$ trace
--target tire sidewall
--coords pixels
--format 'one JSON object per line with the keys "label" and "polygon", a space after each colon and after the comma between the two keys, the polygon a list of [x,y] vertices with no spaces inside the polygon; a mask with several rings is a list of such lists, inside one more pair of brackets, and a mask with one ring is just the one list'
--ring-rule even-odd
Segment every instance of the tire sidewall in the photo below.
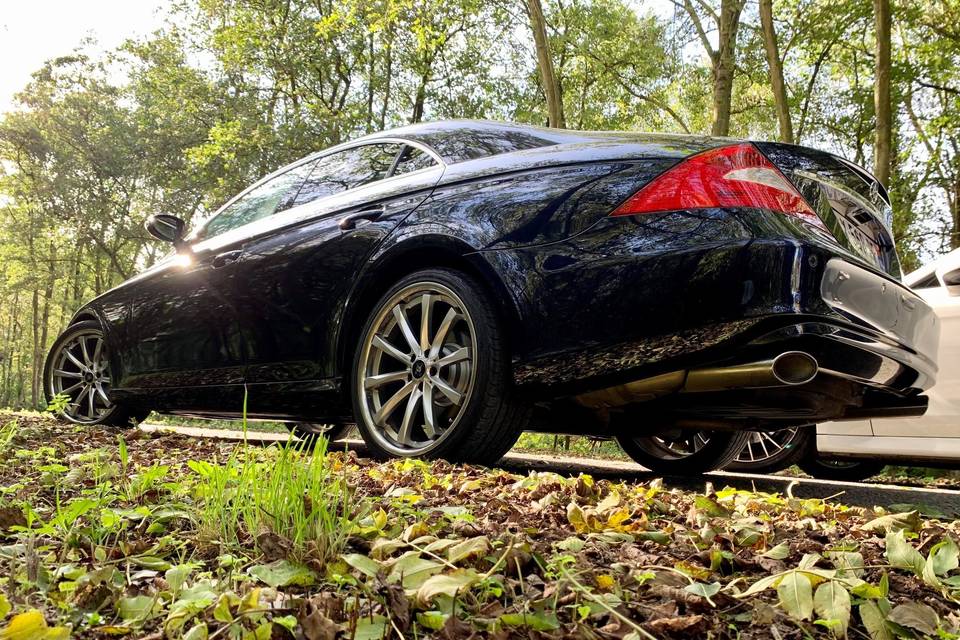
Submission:
{"label": "tire sidewall", "polygon": [[[380,460],[392,457],[453,458],[460,446],[477,423],[483,408],[483,396],[490,387],[492,376],[504,376],[503,355],[493,348],[495,332],[500,328],[487,320],[487,314],[477,313],[478,307],[489,305],[482,289],[464,274],[444,269],[427,269],[410,274],[393,285],[378,301],[369,314],[355,349],[350,371],[350,394],[357,426],[371,454]],[[450,433],[435,445],[410,453],[394,451],[381,446],[364,417],[360,388],[360,369],[366,342],[375,322],[386,304],[400,291],[418,283],[432,283],[442,285],[455,293],[463,303],[472,320],[476,344],[474,359],[475,376],[465,408]]]}
{"label": "tire sidewall", "polygon": [[716,432],[711,434],[706,444],[699,450],[692,454],[680,458],[672,459],[661,458],[651,453],[636,443],[635,439],[639,437],[655,437],[653,436],[632,436],[622,435],[617,437],[617,441],[624,450],[634,461],[656,473],[667,475],[697,475],[722,468],[728,464],[737,454],[750,436],[749,432]]}

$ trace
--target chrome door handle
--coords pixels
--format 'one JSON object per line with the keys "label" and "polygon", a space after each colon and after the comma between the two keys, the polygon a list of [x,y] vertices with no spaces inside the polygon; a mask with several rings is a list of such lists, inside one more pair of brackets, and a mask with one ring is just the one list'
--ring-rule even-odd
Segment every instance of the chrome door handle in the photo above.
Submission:
{"label": "chrome door handle", "polygon": [[242,256],[243,252],[242,250],[233,250],[216,255],[212,260],[211,264],[212,268],[220,268],[236,261]]}
{"label": "chrome door handle", "polygon": [[385,210],[385,205],[379,205],[379,206],[362,209],[346,216],[340,221],[339,226],[342,230],[350,230],[356,228],[359,222],[365,221],[370,222],[376,220],[384,214]]}

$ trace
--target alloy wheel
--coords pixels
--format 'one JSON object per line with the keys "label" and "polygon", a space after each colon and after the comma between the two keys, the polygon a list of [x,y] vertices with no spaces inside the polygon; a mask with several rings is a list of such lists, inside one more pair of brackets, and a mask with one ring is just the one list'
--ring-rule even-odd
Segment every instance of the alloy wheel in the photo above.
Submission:
{"label": "alloy wheel", "polygon": [[749,441],[737,457],[736,462],[741,463],[764,463],[789,448],[793,447],[799,439],[799,427],[779,430],[771,433],[757,432],[752,433]]}
{"label": "alloy wheel", "polygon": [[110,370],[102,333],[94,329],[86,329],[76,333],[61,345],[53,356],[53,361],[49,371],[48,383],[51,394],[51,398],[62,395],[69,397],[63,412],[64,416],[73,422],[84,424],[98,423],[114,410],[114,404],[108,399],[111,382]]}
{"label": "alloy wheel", "polygon": [[679,430],[675,433],[665,434],[651,438],[651,449],[659,449],[667,459],[675,459],[689,456],[701,450],[709,441],[709,436],[701,431]]}
{"label": "alloy wheel", "polygon": [[469,402],[476,377],[476,333],[473,321],[461,298],[446,286],[431,282],[418,282],[402,289],[382,306],[364,338],[358,369],[357,389],[362,417],[378,444],[394,454],[403,456],[422,455],[437,447],[456,427]]}

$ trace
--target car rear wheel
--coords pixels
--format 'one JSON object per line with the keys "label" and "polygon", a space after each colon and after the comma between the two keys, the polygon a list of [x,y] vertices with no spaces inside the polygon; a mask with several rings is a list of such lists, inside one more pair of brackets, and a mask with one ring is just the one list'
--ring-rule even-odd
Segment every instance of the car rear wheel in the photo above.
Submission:
{"label": "car rear wheel", "polygon": [[145,418],[148,412],[131,410],[111,400],[110,393],[113,380],[102,329],[97,321],[83,321],[69,326],[55,342],[46,360],[44,371],[44,386],[48,403],[55,404],[58,397],[66,398],[61,413],[65,419],[76,424],[93,425],[101,424],[124,427],[131,427]]}
{"label": "car rear wheel", "polygon": [[618,436],[617,441],[624,450],[634,461],[656,473],[668,475],[696,475],[722,468],[734,460],[747,442],[751,434],[747,432],[708,432],[693,430],[676,429],[653,436]]}
{"label": "car rear wheel", "polygon": [[805,455],[811,434],[815,433],[815,427],[795,427],[771,432],[752,432],[745,446],[734,460],[726,468],[727,470],[751,473],[770,473],[784,469],[798,462]]}
{"label": "car rear wheel", "polygon": [[415,272],[394,285],[375,306],[361,334],[355,357],[352,376],[352,395],[358,428],[371,453],[376,457],[425,457],[493,464],[515,443],[527,420],[528,410],[510,398],[509,359],[501,325],[484,289],[467,275],[443,268]]}

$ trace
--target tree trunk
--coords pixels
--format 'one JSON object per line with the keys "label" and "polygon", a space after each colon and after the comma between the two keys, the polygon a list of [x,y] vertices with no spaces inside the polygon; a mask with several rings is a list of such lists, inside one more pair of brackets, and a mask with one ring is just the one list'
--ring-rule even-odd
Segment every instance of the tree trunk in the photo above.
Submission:
{"label": "tree trunk", "polygon": [[759,0],[759,12],[765,48],[768,62],[770,82],[774,97],[774,101],[779,124],[780,140],[786,143],[794,143],[793,128],[784,79],[782,63],[779,52],[777,36],[773,19],[773,13],[772,0]]}
{"label": "tree trunk", "polygon": [[876,119],[874,163],[874,175],[884,186],[889,184],[891,165],[892,137],[891,72],[891,23],[890,0],[874,0],[875,25],[876,37],[874,95]]}
{"label": "tree trunk", "polygon": [[716,136],[729,136],[731,106],[736,56],[737,36],[740,15],[746,0],[722,0],[719,21],[719,45],[714,58],[713,72],[714,78],[713,119],[712,134]]}
{"label": "tree trunk", "polygon": [[548,111],[548,123],[550,127],[565,128],[565,121],[560,87],[554,69],[546,27],[546,22],[540,0],[527,0],[531,28],[533,32],[538,66]]}

